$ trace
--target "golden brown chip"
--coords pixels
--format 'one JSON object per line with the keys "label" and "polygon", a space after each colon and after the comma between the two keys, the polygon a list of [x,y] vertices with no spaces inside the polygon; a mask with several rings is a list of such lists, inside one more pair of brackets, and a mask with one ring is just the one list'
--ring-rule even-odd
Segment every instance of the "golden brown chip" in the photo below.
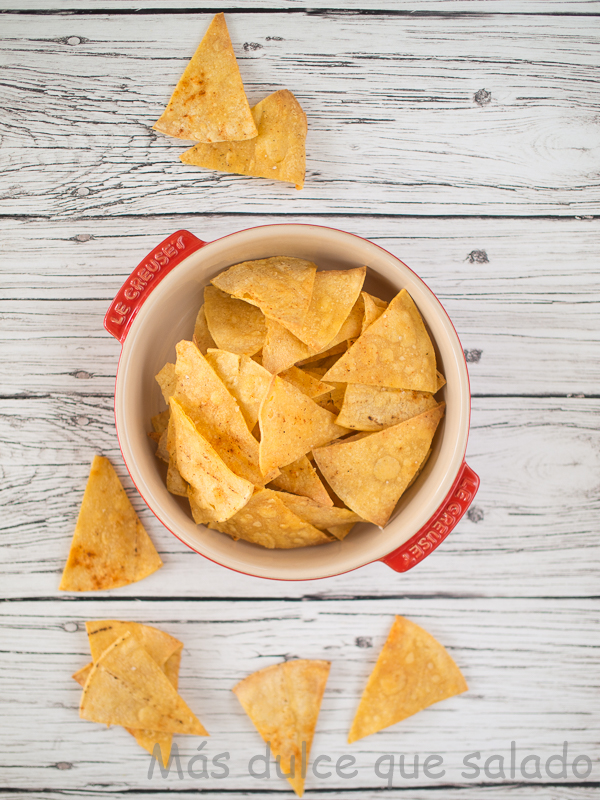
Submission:
{"label": "golden brown chip", "polygon": [[327,530],[330,533],[337,539],[341,541],[348,535],[354,526],[355,523],[348,523],[346,524],[328,527]]}
{"label": "golden brown chip", "polygon": [[86,665],[77,671],[71,676],[80,686],[84,686],[91,671],[93,667],[93,662],[91,662]]}
{"label": "golden brown chip", "polygon": [[168,362],[155,377],[161,389],[165,402],[168,404],[170,397],[174,394],[177,380],[175,370],[175,364]]}
{"label": "golden brown chip", "polygon": [[[263,485],[275,475],[263,477],[259,465],[259,445],[251,433],[238,404],[208,362],[192,342],[182,341],[177,344],[177,385],[175,398],[192,421],[201,435],[207,440],[230,470],[252,484]],[[182,466],[178,461],[179,471],[188,482]]]}
{"label": "golden brown chip", "polygon": [[343,402],[336,423],[348,428],[364,431],[378,431],[397,424],[437,406],[438,402],[431,393],[360,384],[348,384],[343,397]]}
{"label": "golden brown chip", "polygon": [[280,377],[293,385],[308,396],[314,399],[332,390],[333,386],[325,383],[316,378],[305,371],[295,366],[293,366],[280,373]]}
{"label": "golden brown chip", "polygon": [[126,633],[107,648],[94,665],[86,681],[80,705],[80,716],[85,719],[108,724],[118,724],[128,728],[141,728],[156,731],[186,733],[204,736],[209,735],[199,721],[173,687],[166,675],[131,633]]}
{"label": "golden brown chip", "polygon": [[[148,434],[151,438],[155,440],[157,444],[157,448],[154,455],[159,459],[169,464],[170,457],[167,449],[168,433],[168,428],[159,435],[155,433],[153,434]],[[157,441],[155,437],[158,437]]]}
{"label": "golden brown chip", "polygon": [[446,386],[446,380],[444,376],[439,371],[436,371],[437,381],[437,391],[439,391],[445,384]]}
{"label": "golden brown chip", "polygon": [[209,348],[215,348],[216,344],[212,337],[207,324],[204,304],[200,308],[196,318],[193,336],[193,342],[204,356]]}
{"label": "golden brown chip", "polygon": [[166,633],[154,627],[135,622],[112,620],[97,620],[85,622],[93,662],[98,661],[104,651],[116,640],[129,633],[139,642],[158,665],[162,667],[174,652],[182,647],[182,642]]}
{"label": "golden brown chip", "polygon": [[152,417],[151,421],[154,431],[161,434],[167,429],[168,425],[169,417],[170,413],[169,409],[167,409]]}
{"label": "golden brown chip", "polygon": [[330,667],[330,662],[304,659],[288,661],[266,668],[252,674],[236,685],[233,690],[263,740],[269,744],[274,757],[279,759],[280,767],[297,795],[302,796],[304,789],[305,769],[308,764],[313,738]]}
{"label": "golden brown chip", "polygon": [[297,516],[321,530],[330,530],[330,528],[364,521],[355,513],[345,508],[336,507],[332,505],[324,506],[306,497],[302,497],[284,492],[277,492],[279,498]]}
{"label": "golden brown chip", "polygon": [[179,156],[184,163],[219,171],[278,180],[295,184],[297,189],[303,188],[305,173],[305,145],[307,129],[306,115],[292,93],[287,90],[279,90],[260,101],[251,111],[258,133],[257,137],[246,141],[231,141],[214,144],[198,144]]}
{"label": "golden brown chip", "polygon": [[183,478],[192,487],[194,500],[204,511],[208,519],[223,521],[234,515],[239,509],[243,507],[251,496],[254,488],[253,484],[233,472],[224,462],[205,437],[201,434],[175,398],[170,398],[171,410],[176,433],[177,464]]}
{"label": "golden brown chip", "polygon": [[204,294],[204,309],[208,327],[217,348],[237,354],[253,355],[262,349],[266,335],[265,318],[261,310],[254,305],[233,297],[214,286],[210,285],[205,287]]}
{"label": "golden brown chip", "polygon": [[313,351],[296,337],[285,327],[274,320],[266,319],[266,335],[263,348],[262,361],[263,366],[272,374],[278,374],[291,368],[296,362],[303,363],[303,359],[309,359],[314,355]]}
{"label": "golden brown chip", "polygon": [[364,314],[361,331],[362,333],[371,324],[382,315],[383,311],[387,308],[388,304],[384,301],[366,292],[361,292],[364,305]]}
{"label": "golden brown chip", "polygon": [[170,493],[178,496],[187,497],[189,487],[187,481],[184,480],[178,469],[177,464],[176,457],[169,458],[166,481],[167,488]]}
{"label": "golden brown chip", "polygon": [[434,349],[417,308],[406,290],[402,290],[391,302],[382,315],[365,330],[351,347],[325,375],[324,380],[375,385],[435,393],[437,389],[436,365]]}
{"label": "golden brown chip", "polygon": [[386,524],[396,504],[422,462],[429,449],[438,424],[444,412],[444,404],[440,404],[418,416],[399,424],[375,433],[358,435],[353,441],[346,440],[313,451],[315,460],[325,478],[339,497],[361,517],[381,527]]}
{"label": "golden brown chip", "polygon": [[272,469],[292,463],[311,450],[345,434],[348,430],[334,424],[334,415],[319,406],[310,398],[289,383],[278,377],[274,377],[271,387],[262,404],[259,414],[259,422],[261,434],[260,449],[260,461],[261,469],[265,474]]}
{"label": "golden brown chip", "polygon": [[237,355],[223,350],[213,349],[206,353],[206,360],[238,403],[250,432],[257,423],[260,405],[270,386],[272,379],[272,374],[253,359],[245,355]]}
{"label": "golden brown chip", "polygon": [[265,316],[276,321],[285,326],[292,324],[301,324],[309,308],[317,268],[315,264],[304,259],[282,256],[243,262],[233,266],[213,278],[211,283],[226,292],[260,308]]}
{"label": "golden brown chip", "polygon": [[268,487],[277,488],[293,494],[307,497],[313,500],[321,506],[329,506],[334,505],[326,489],[306,455],[301,458],[281,468],[281,474],[270,483]]}
{"label": "golden brown chip", "polygon": [[[347,343],[345,342],[339,342],[332,346],[320,352],[299,360],[297,364],[300,368],[309,365],[311,369],[321,368],[330,358],[332,359],[331,364],[335,363],[338,360],[339,356],[347,350]],[[321,372],[324,375],[329,366]]]}
{"label": "golden brown chip", "polygon": [[221,12],[214,17],[206,33],[180,79],[163,114],[155,124],[154,129],[174,137],[202,142],[215,142],[252,139],[258,134],[244,90],[224,16]]}
{"label": "golden brown chip", "polygon": [[330,540],[327,535],[293,513],[278,497],[278,493],[267,489],[258,489],[244,508],[226,522],[211,523],[210,527],[226,533],[236,540],[241,539],[257,544],[269,549],[290,549],[327,543]]}
{"label": "golden brown chip", "polygon": [[123,488],[119,479],[108,459],[96,455],[93,460],[70,549],[59,588],[63,591],[89,591],[116,588],[141,580],[154,572],[162,566],[162,562]]}
{"label": "golden brown chip", "polygon": [[397,615],[387,640],[370,675],[348,737],[350,743],[397,723],[435,703],[466,691],[468,687],[462,673],[444,647],[426,631],[414,623]]}
{"label": "golden brown chip", "polygon": [[310,305],[307,313],[301,324],[291,324],[287,326],[298,339],[317,352],[329,347],[349,315],[358,299],[366,274],[366,267],[345,270],[324,270],[316,273]]}

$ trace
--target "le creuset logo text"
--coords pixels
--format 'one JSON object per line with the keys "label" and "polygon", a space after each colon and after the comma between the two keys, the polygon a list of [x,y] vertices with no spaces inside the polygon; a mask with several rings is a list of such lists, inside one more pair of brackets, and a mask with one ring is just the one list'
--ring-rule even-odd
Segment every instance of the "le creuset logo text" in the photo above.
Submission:
{"label": "le creuset logo text", "polygon": [[[122,291],[125,299],[131,301],[137,299],[147,286],[149,282],[153,280],[155,275],[186,247],[183,235],[179,236],[174,242],[169,241],[151,254],[144,263],[128,281],[128,286]],[[114,307],[115,316],[111,316],[111,322],[117,325],[122,325],[131,309],[123,302],[117,302]]]}
{"label": "le creuset logo text", "polygon": [[[516,742],[512,740],[507,754],[495,753],[487,756],[479,751],[468,753],[462,759],[461,780],[516,781],[548,780],[553,781],[584,780],[590,777],[593,767],[592,759],[586,754],[569,754],[569,743],[564,740],[561,751],[544,757],[531,752],[518,751]],[[356,756],[345,754],[333,757],[324,754],[316,755],[308,766],[306,743],[303,741],[300,762],[297,766],[292,755],[289,772],[283,772],[278,756],[273,769],[268,743],[265,752],[250,757],[246,767],[246,775],[258,780],[294,777],[298,768],[303,778],[309,772],[319,780],[341,779],[350,780],[358,776]],[[157,766],[163,779],[172,775],[183,781],[186,775],[193,779],[226,779],[230,774],[229,762],[231,757],[229,752],[219,753],[211,758],[202,751],[207,743],[203,742],[186,764],[180,757],[177,744],[173,744],[167,767],[162,764],[159,745],[155,744],[147,776],[149,780],[153,778]],[[405,756],[401,754],[386,753],[379,756],[371,766],[373,774],[392,788],[395,783],[407,780],[441,780],[445,778],[444,757],[439,754]]]}

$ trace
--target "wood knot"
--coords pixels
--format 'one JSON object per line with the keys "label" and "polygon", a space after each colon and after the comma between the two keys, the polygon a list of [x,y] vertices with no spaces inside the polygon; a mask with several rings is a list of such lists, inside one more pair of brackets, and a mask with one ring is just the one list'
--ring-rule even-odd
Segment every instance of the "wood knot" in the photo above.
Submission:
{"label": "wood knot", "polygon": [[244,51],[248,52],[249,51],[255,51],[263,48],[261,47],[264,47],[260,44],[255,42],[246,42],[243,46]]}
{"label": "wood knot", "polygon": [[475,93],[473,98],[474,102],[481,106],[489,104],[492,96],[491,92],[484,88],[479,90]]}
{"label": "wood knot", "polygon": [[484,519],[484,512],[481,508],[477,507],[471,507],[467,512],[467,516],[470,521],[474,523],[478,523]]}
{"label": "wood knot", "polygon": [[73,764],[69,762],[59,762],[53,765],[56,769],[63,770],[69,770],[73,768]]}
{"label": "wood knot", "polygon": [[88,379],[92,378],[92,375],[88,372],[84,370],[77,370],[69,374],[77,379]]}
{"label": "wood knot", "polygon": [[94,237],[90,234],[79,234],[70,238],[70,240],[80,243],[84,243],[89,241],[93,239]]}
{"label": "wood knot", "polygon": [[355,642],[356,646],[363,649],[372,648],[373,646],[372,637],[356,637]]}
{"label": "wood knot", "polygon": [[466,259],[471,263],[489,263],[489,259],[486,250],[472,250],[468,255]]}
{"label": "wood knot", "polygon": [[477,363],[480,361],[483,351],[480,349],[473,349],[469,350],[464,350],[465,360],[469,363]]}

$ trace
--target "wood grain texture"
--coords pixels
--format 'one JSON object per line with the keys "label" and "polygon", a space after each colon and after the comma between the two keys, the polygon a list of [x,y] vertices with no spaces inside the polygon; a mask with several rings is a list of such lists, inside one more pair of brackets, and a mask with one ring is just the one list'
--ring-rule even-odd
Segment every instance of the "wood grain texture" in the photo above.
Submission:
{"label": "wood grain texture", "polygon": [[[451,787],[447,786],[410,788],[410,800],[478,800],[482,798],[489,800],[589,800],[597,797],[597,785],[561,785],[559,789],[554,786],[542,785],[484,785],[478,784],[474,786]],[[26,795],[28,800],[67,800],[75,797],[84,800],[129,800],[131,794],[126,790],[104,790],[100,788],[88,789],[65,790],[41,792],[33,790]],[[189,800],[190,792],[185,790],[178,791],[176,787],[163,790],[137,790],[135,796],[141,800]],[[248,791],[214,792],[202,789],[202,800],[248,800],[257,796],[252,789]],[[380,800],[382,793],[381,787],[370,789],[365,787],[360,790],[360,800]],[[327,800],[344,800],[356,796],[356,792],[328,790],[326,796]],[[407,788],[386,789],[385,797],[391,800],[406,800]],[[307,798],[314,796],[314,791],[308,790],[304,793]],[[63,766],[62,770],[72,768]]]}
{"label": "wood grain texture", "polygon": [[68,392],[112,395],[120,347],[102,328],[103,317],[118,288],[143,257],[162,239],[180,227],[186,227],[201,238],[211,240],[243,228],[284,221],[313,223],[347,230],[370,239],[399,257],[421,276],[441,300],[451,317],[468,356],[473,394],[598,394],[597,356],[599,349],[600,277],[597,252],[598,220],[401,219],[341,217],[210,216],[190,216],[153,219],[48,221],[42,220],[0,220],[0,234],[8,253],[18,253],[18,264],[12,259],[4,265],[0,306],[0,340],[4,342],[1,395]]}
{"label": "wood grain texture", "polygon": [[53,395],[47,397],[0,401],[0,444],[4,456],[0,502],[5,511],[1,525],[4,554],[0,578],[5,597],[58,597],[58,585],[93,455],[98,453],[111,458],[166,566],[142,582],[106,594],[102,597],[300,597],[429,595],[442,594],[468,596],[595,596],[600,555],[596,524],[600,505],[597,488],[600,483],[600,401],[587,399],[479,398],[473,401],[472,427],[467,456],[468,463],[480,475],[482,484],[472,510],[438,551],[409,573],[398,575],[382,564],[374,564],[343,576],[311,582],[266,581],[235,574],[202,558],[177,541],[153,516],[134,489],[122,461],[113,425],[111,398]]}
{"label": "wood grain texture", "polygon": [[[291,657],[330,659],[332,665],[313,746],[313,756],[327,754],[335,761],[341,754],[355,754],[357,774],[349,780],[308,778],[310,789],[384,788],[386,781],[374,774],[374,764],[381,754],[443,755],[445,775],[437,780],[421,776],[418,781],[396,777],[396,786],[472,783],[462,777],[464,755],[480,750],[484,760],[495,753],[506,755],[515,740],[518,754],[537,753],[544,762],[568,740],[570,760],[579,753],[593,757],[586,728],[598,719],[598,698],[593,693],[599,644],[598,600],[430,600],[281,603],[277,601],[224,603],[141,603],[81,601],[5,603],[2,608],[0,674],[5,690],[0,695],[4,724],[0,733],[2,757],[12,786],[36,789],[105,787],[139,789],[246,789],[280,791],[285,788],[275,776],[265,781],[249,778],[246,766],[252,756],[265,752],[262,743],[231,691],[233,685],[252,671]],[[89,660],[85,619],[132,619],[154,624],[184,641],[179,692],[211,733],[204,750],[210,759],[220,752],[230,752],[228,780],[163,777],[158,773],[148,780],[149,757],[124,731],[79,720],[77,707],[81,690],[69,675]],[[346,734],[363,686],[389,630],[395,612],[403,614],[427,629],[446,646],[466,676],[470,689],[362,742],[358,749],[346,744]],[[176,737],[184,767],[202,741],[194,737]],[[482,775],[476,782],[495,783]],[[56,764],[71,764],[69,769],[59,769]]]}
{"label": "wood grain texture", "polygon": [[1,55],[5,65],[0,102],[7,111],[0,125],[4,163],[0,207],[2,213],[46,216],[143,214],[230,211],[267,213],[285,208],[289,213],[551,215],[593,214],[600,209],[597,110],[600,92],[596,74],[598,32],[583,16],[512,15],[454,16],[446,18],[328,13],[324,15],[273,13],[228,14],[228,23],[251,104],[278,88],[292,89],[308,114],[309,126],[306,187],[300,193],[287,185],[189,168],[177,159],[187,145],[150,130],[211,18],[209,14],[43,15],[43,28],[32,27],[29,15],[3,15]]}
{"label": "wood grain texture", "polygon": [[[406,15],[420,13],[454,14],[461,13],[500,13],[504,14],[525,13],[552,14],[595,14],[600,12],[600,2],[596,0],[503,0],[500,5],[497,0],[412,0],[406,9],[395,0],[311,0],[310,7],[311,12],[337,10],[358,13],[366,11],[383,11]],[[11,0],[1,0],[0,11],[29,11],[44,10],[63,13],[96,10],[112,12],[133,11],[145,11],[159,14],[170,13],[187,9],[213,11],[217,10],[243,12],[256,10],[302,12],[305,7],[295,0],[238,0],[230,5],[219,0],[173,0],[167,7],[164,0],[88,0]]]}

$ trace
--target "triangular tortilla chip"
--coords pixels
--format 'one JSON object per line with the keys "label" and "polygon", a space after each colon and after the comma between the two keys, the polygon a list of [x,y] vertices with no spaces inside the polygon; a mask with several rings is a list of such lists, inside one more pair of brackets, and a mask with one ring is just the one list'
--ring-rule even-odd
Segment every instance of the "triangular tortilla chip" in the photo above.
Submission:
{"label": "triangular tortilla chip", "polygon": [[165,674],[137,640],[131,634],[127,633],[107,648],[93,667],[85,684],[80,705],[80,716],[85,719],[108,724],[118,724],[128,728],[142,728],[156,731],[186,733],[204,736],[208,734],[197,718],[178,694]]}
{"label": "triangular tortilla chip", "polygon": [[331,391],[334,385],[324,383],[307,372],[295,366],[293,366],[280,373],[280,377],[293,385],[312,399],[316,398]]}
{"label": "triangular tortilla chip", "polygon": [[[263,485],[274,476],[263,477],[259,467],[259,445],[252,435],[236,401],[205,358],[192,342],[182,341],[176,345],[177,355],[176,371],[178,380],[174,397],[179,402],[198,430],[229,468],[237,475],[257,485]],[[178,470],[188,482],[182,465],[178,463]]]}
{"label": "triangular tortilla chip", "polygon": [[167,428],[170,414],[169,409],[167,409],[152,417],[151,421],[154,431],[160,434],[162,434]]}
{"label": "triangular tortilla chip", "polygon": [[122,637],[128,632],[139,642],[158,665],[162,667],[172,654],[182,647],[183,643],[170,635],[154,627],[135,622],[112,620],[97,620],[85,622],[93,662],[98,661],[104,651],[117,639]]}
{"label": "triangular tortilla chip", "polygon": [[201,434],[175,398],[171,398],[170,403],[176,434],[177,463],[182,476],[193,489],[193,497],[206,514],[208,519],[223,521],[234,515],[239,509],[243,507],[251,496],[254,489],[253,484],[231,471],[205,437]]}
{"label": "triangular tortilla chip", "polygon": [[211,283],[226,292],[260,308],[265,316],[276,321],[285,326],[292,324],[301,324],[309,308],[317,266],[304,259],[282,256],[268,258],[243,262],[233,266],[213,278]]}
{"label": "triangular tortilla chip", "polygon": [[370,324],[380,317],[388,305],[386,302],[366,292],[361,292],[364,305],[364,314],[361,331],[362,332],[368,328]]}
{"label": "triangular tortilla chip", "polygon": [[217,349],[210,349],[204,357],[238,403],[245,420],[250,431],[254,428],[258,419],[260,405],[270,386],[272,379],[272,374],[254,360],[245,355],[240,355]]}
{"label": "triangular tortilla chip", "polygon": [[237,141],[255,138],[258,133],[244,90],[224,15],[220,13],[214,17],[206,33],[180,79],[163,114],[155,124],[154,129],[174,137],[205,142]]}
{"label": "triangular tortilla chip", "polygon": [[438,405],[438,402],[431,393],[352,383],[347,384],[338,418],[336,423],[345,427],[362,431],[378,431],[397,424],[422,413]]}
{"label": "triangular tortilla chip", "polygon": [[281,468],[281,474],[270,483],[268,487],[277,488],[295,495],[307,497],[322,506],[332,506],[333,502],[326,489],[306,455]]}
{"label": "triangular tortilla chip", "polygon": [[400,424],[375,433],[359,435],[352,441],[348,440],[312,451],[314,458],[325,478],[339,497],[362,518],[382,527],[386,524],[396,505],[427,453],[439,422],[444,412],[444,403]]}
{"label": "triangular tortilla chip", "polygon": [[260,351],[263,346],[266,333],[265,318],[261,310],[254,305],[233,297],[214,286],[210,285],[205,287],[204,294],[204,309],[208,327],[217,348],[238,354],[244,354],[251,356]]}
{"label": "triangular tortilla chip", "polygon": [[301,324],[288,324],[288,328],[295,336],[315,351],[319,351],[328,346],[339,332],[359,297],[366,273],[366,267],[344,270],[324,270],[316,273],[310,305],[307,313]]}
{"label": "triangular tortilla chip", "polygon": [[162,562],[148,535],[137,516],[114,469],[107,458],[94,456],[70,549],[59,588],[63,591],[89,591],[116,588],[141,580],[154,572],[162,566]]}
{"label": "triangular tortilla chip", "polygon": [[466,691],[468,687],[462,673],[443,646],[426,631],[414,623],[400,616],[396,616],[395,621],[365,688],[348,737],[350,743],[390,726],[414,714],[435,703]]}
{"label": "triangular tortilla chip", "polygon": [[170,397],[174,394],[177,380],[175,369],[175,364],[168,362],[164,366],[155,377],[155,379],[159,385],[165,401],[168,404]]}
{"label": "triangular tortilla chip", "polygon": [[260,460],[261,470],[265,473],[276,467],[285,466],[292,463],[311,450],[345,434],[348,430],[335,424],[334,415],[319,406],[310,398],[294,386],[278,377],[274,377],[271,387],[262,404],[259,414],[259,422],[261,434],[260,449]]}
{"label": "triangular tortilla chip", "polygon": [[204,305],[202,305],[198,312],[195,323],[193,337],[193,342],[204,356],[209,348],[215,348],[216,344],[209,331],[206,318]]}
{"label": "triangular tortilla chip", "polygon": [[313,738],[330,667],[330,662],[304,659],[289,661],[266,668],[252,674],[236,685],[233,690],[263,740],[269,744],[273,756],[279,759],[280,767],[297,795],[303,796],[305,777]]}
{"label": "triangular tortilla chip", "polygon": [[297,189],[302,189],[305,176],[305,145],[307,130],[306,115],[292,93],[286,90],[279,90],[261,101],[251,111],[258,133],[256,138],[245,141],[231,141],[214,144],[198,144],[179,156],[184,163],[219,171],[278,180],[295,184]]}
{"label": "triangular tortilla chip", "polygon": [[437,379],[437,391],[439,391],[445,384],[446,386],[446,380],[444,376],[437,369],[436,373]]}
{"label": "triangular tortilla chip", "polygon": [[277,492],[266,489],[258,489],[246,506],[234,516],[225,522],[213,523],[209,526],[229,535],[235,540],[240,539],[271,549],[287,549],[324,544],[332,540],[327,535],[293,513],[280,499]]}
{"label": "triangular tortilla chip", "polygon": [[[324,375],[330,367],[339,359],[340,355],[348,349],[348,345],[346,341],[339,342],[317,353],[298,361],[297,365],[301,368],[309,365],[311,369],[316,368],[321,369],[325,363],[327,366],[322,369],[321,375]],[[328,363],[331,358],[331,364]]]}
{"label": "triangular tortilla chip", "polygon": [[276,492],[279,498],[297,516],[321,530],[328,530],[339,525],[353,524],[364,521],[355,513],[345,508],[330,506],[323,506],[307,497],[301,497],[285,492]]}
{"label": "triangular tortilla chip", "polygon": [[325,375],[324,380],[375,385],[435,393],[437,389],[436,362],[433,346],[416,306],[406,290],[402,290],[391,302],[383,314],[364,331],[353,345]]}
{"label": "triangular tortilla chip", "polygon": [[287,370],[297,363],[304,363],[302,359],[309,359],[315,355],[313,351],[296,337],[284,326],[272,319],[266,319],[266,335],[263,348],[262,361],[263,366],[271,373],[277,374]]}
{"label": "triangular tortilla chip", "polygon": [[348,535],[354,526],[355,523],[348,523],[346,524],[328,527],[327,530],[330,533],[337,539],[341,541]]}

